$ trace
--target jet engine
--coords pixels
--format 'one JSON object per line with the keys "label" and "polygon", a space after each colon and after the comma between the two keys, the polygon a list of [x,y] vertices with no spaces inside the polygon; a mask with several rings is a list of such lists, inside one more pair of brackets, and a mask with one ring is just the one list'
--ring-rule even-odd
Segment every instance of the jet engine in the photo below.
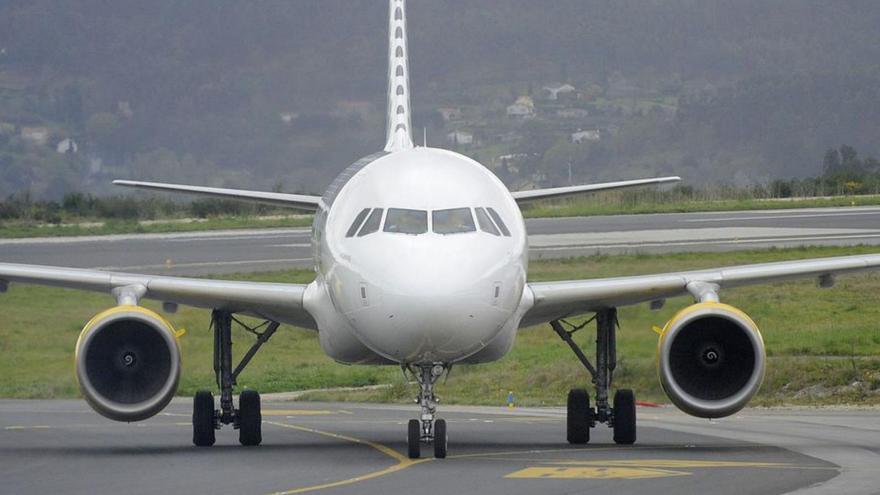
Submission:
{"label": "jet engine", "polygon": [[763,380],[766,362],[764,343],[756,324],[743,312],[729,305],[713,302],[702,302],[686,308],[674,316],[662,331],[658,348],[659,356],[659,376],[662,387],[672,402],[683,411],[691,415],[704,418],[718,418],[732,415],[744,407],[759,389]]}
{"label": "jet engine", "polygon": [[75,364],[76,374],[81,392],[91,407],[100,414],[112,420],[130,422],[144,420],[160,412],[171,400],[177,389],[180,373],[180,354],[177,334],[169,322],[154,312],[138,306],[118,306],[95,316],[84,328],[76,345]]}

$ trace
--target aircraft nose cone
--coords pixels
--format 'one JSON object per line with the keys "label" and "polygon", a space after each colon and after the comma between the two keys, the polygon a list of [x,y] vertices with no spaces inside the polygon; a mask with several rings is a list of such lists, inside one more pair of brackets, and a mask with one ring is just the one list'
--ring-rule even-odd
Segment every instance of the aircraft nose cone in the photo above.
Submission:
{"label": "aircraft nose cone", "polygon": [[479,350],[495,336],[510,315],[488,303],[488,297],[483,297],[485,302],[478,302],[474,294],[462,293],[457,295],[423,294],[386,294],[382,294],[382,305],[369,311],[370,319],[357,326],[367,345],[390,358],[401,362],[448,362],[458,360]]}

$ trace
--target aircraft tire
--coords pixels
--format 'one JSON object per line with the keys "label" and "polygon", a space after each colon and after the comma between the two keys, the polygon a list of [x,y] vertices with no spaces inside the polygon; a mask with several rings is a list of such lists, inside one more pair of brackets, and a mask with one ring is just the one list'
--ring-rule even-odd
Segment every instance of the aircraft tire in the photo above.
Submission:
{"label": "aircraft tire", "polygon": [[567,403],[567,439],[569,443],[575,445],[588,443],[590,439],[591,416],[590,401],[588,393],[585,389],[573,389],[569,391]]}
{"label": "aircraft tire", "polygon": [[447,455],[448,440],[447,433],[447,422],[443,419],[439,419],[435,421],[434,428],[434,457],[438,459],[444,459]]}
{"label": "aircraft tire", "polygon": [[421,426],[419,420],[411,419],[408,423],[407,437],[408,451],[408,457],[411,459],[418,459],[420,455]]}
{"label": "aircraft tire", "polygon": [[246,446],[256,446],[260,444],[262,440],[261,429],[262,418],[261,413],[260,397],[259,393],[253,390],[245,390],[240,394],[239,403],[239,440],[241,445]]}
{"label": "aircraft tire", "polygon": [[215,441],[214,401],[213,396],[210,391],[204,390],[200,390],[195,394],[193,402],[193,442],[195,446],[202,447],[209,447],[214,445]]}
{"label": "aircraft tire", "polygon": [[636,412],[635,399],[633,391],[628,389],[617,390],[613,400],[614,416],[613,438],[616,444],[630,445],[636,442]]}

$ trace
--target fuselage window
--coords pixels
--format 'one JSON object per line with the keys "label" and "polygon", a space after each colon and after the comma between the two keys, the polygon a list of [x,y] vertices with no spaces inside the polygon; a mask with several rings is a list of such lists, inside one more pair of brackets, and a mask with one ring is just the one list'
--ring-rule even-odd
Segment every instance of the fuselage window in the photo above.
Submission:
{"label": "fuselage window", "polygon": [[384,210],[380,208],[376,208],[372,212],[365,222],[358,234],[358,237],[362,237],[367,235],[378,231],[380,227],[383,211]]}
{"label": "fuselage window", "polygon": [[476,214],[477,220],[481,230],[490,234],[497,236],[501,235],[499,231],[494,224],[486,212],[484,208],[478,207],[476,210]]}
{"label": "fuselage window", "polygon": [[427,232],[427,212],[423,210],[417,210],[390,208],[388,212],[384,227],[384,232],[397,233],[401,233],[413,235],[419,235]]}
{"label": "fuselage window", "polygon": [[370,212],[370,208],[365,208],[358,214],[347,232],[345,237],[353,237],[356,233],[358,229],[361,225],[369,212]]}
{"label": "fuselage window", "polygon": [[432,212],[433,230],[435,233],[444,235],[471,232],[476,231],[473,217],[469,208],[459,208],[455,209],[436,210]]}
{"label": "fuselage window", "polygon": [[500,216],[493,208],[490,207],[486,209],[504,236],[510,236],[511,234],[509,230],[502,220]]}

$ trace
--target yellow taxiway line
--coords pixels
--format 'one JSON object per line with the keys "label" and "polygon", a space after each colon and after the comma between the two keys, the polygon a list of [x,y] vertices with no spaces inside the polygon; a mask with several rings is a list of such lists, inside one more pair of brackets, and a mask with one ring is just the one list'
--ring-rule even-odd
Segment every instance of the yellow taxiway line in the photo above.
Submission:
{"label": "yellow taxiway line", "polygon": [[339,434],[301,426],[269,421],[264,423],[275,426],[323,436],[368,446],[397,461],[397,463],[387,468],[371,472],[358,476],[338,481],[292,489],[285,491],[276,492],[270,495],[290,495],[344,486],[388,475],[408,468],[414,465],[432,461],[432,458],[420,459],[411,459],[391,448],[375,442]]}

